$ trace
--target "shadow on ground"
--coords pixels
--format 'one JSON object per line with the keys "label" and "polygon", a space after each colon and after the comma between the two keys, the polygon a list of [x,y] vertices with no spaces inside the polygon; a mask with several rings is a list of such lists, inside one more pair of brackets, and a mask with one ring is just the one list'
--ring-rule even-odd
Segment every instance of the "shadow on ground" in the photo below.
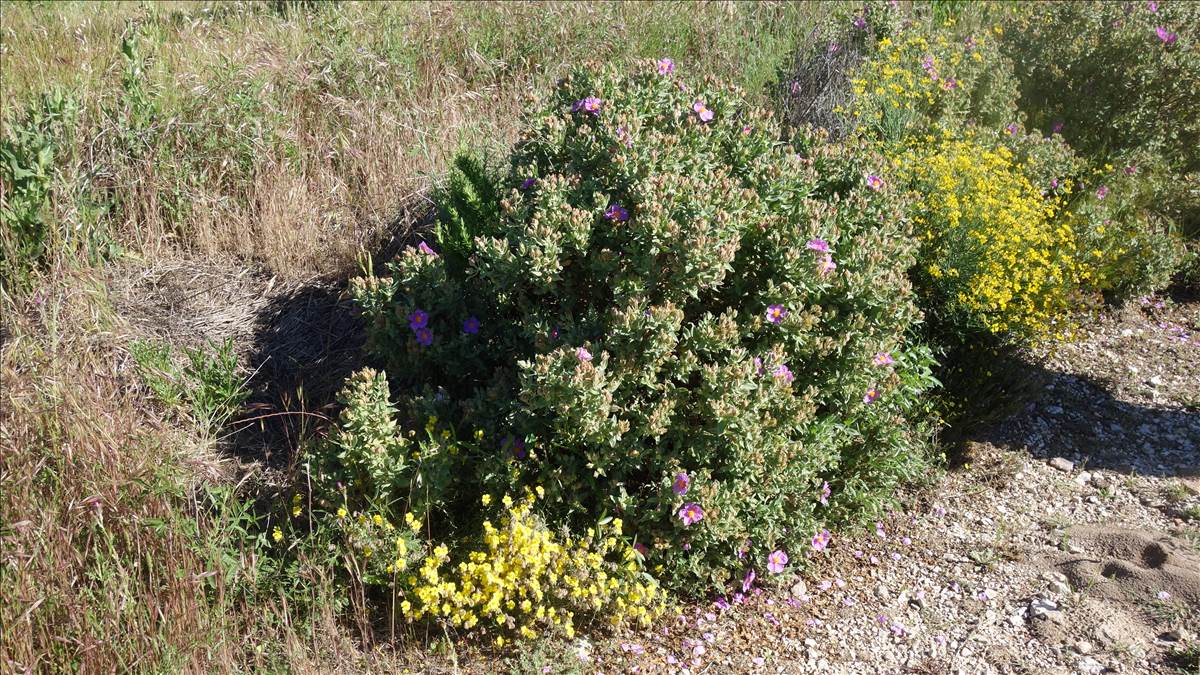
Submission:
{"label": "shadow on ground", "polygon": [[1080,468],[1105,469],[1126,474],[1187,477],[1200,476],[1200,411],[1175,405],[1158,405],[1122,400],[1112,394],[1111,383],[1079,375],[1055,371],[1026,359],[996,367],[1015,372],[1020,380],[1017,391],[1006,396],[999,394],[985,404],[1004,411],[989,423],[970,427],[953,436],[952,444],[960,447],[976,441],[1014,450],[1024,449],[1038,459],[1066,458]]}

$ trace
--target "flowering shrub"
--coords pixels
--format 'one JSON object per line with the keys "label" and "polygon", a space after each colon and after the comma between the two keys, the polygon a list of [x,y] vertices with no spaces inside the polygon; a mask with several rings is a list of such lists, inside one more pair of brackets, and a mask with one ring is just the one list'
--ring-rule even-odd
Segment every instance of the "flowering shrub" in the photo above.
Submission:
{"label": "flowering shrub", "polygon": [[[578,537],[552,532],[533,509],[544,488],[529,489],[519,502],[506,495],[496,505],[487,493],[468,510],[459,505],[454,514],[500,507],[499,528],[488,519],[452,521],[431,507],[443,503],[429,497],[452,494],[449,477],[429,470],[432,458],[456,458],[464,444],[434,419],[426,423],[427,442],[412,441],[418,434],[402,432],[382,374],[366,369],[350,377],[341,398],[345,407],[336,429],[315,455],[321,468],[310,475],[318,491],[317,523],[333,522],[341,535],[344,566],[357,581],[390,593],[395,611],[407,621],[434,620],[464,631],[490,635],[499,647],[512,639],[531,638],[548,629],[573,636],[577,618],[602,619],[616,626],[631,622],[645,625],[662,613],[666,597],[655,580],[643,571],[643,557],[627,538],[620,518],[603,518]],[[301,494],[296,494],[291,506],[293,519],[302,514]],[[271,537],[280,544],[286,537],[278,526]],[[474,546],[475,550],[460,555],[457,551]]]}
{"label": "flowering shrub", "polygon": [[1052,333],[1062,338],[1064,327],[1061,323],[1077,300],[1080,289],[1093,272],[1063,211],[1064,199],[1059,194],[1071,192],[1070,182],[1058,186],[1059,193],[1045,194],[1027,179],[1008,147],[985,145],[968,138],[919,147],[897,159],[898,170],[924,197],[916,204],[917,221],[925,247],[922,266],[914,270],[948,323],[1023,338],[1038,338]]}
{"label": "flowering shrub", "polygon": [[898,481],[918,475],[924,465],[921,393],[932,384],[929,353],[908,337],[919,316],[906,272],[918,247],[883,159],[860,144],[830,146],[814,135],[785,146],[773,121],[712,81],[695,88],[678,79],[666,59],[631,77],[581,70],[564,79],[532,115],[505,175],[494,178],[501,196],[498,221],[465,224],[475,243],[461,270],[433,249],[409,249],[390,266],[391,276],[356,280],[352,291],[371,322],[371,346],[412,393],[411,405],[498,440],[470,452],[469,468],[482,493],[512,492],[520,486],[545,485],[548,512],[579,525],[605,512],[620,514],[664,583],[691,590],[723,585],[749,567],[765,570],[770,554],[782,550],[795,564],[819,549],[812,538],[826,528],[875,509]]}
{"label": "flowering shrub", "polygon": [[1059,134],[1084,155],[1109,162],[1135,149],[1158,154],[1180,173],[1200,171],[1200,118],[1194,112],[1200,108],[1200,54],[1196,50],[1200,15],[1200,4],[1166,0],[1117,3],[1085,2],[1021,3],[1013,7],[1005,25],[1021,38],[1004,42],[1003,51],[1011,58],[1031,126]]}
{"label": "flowering shrub", "polygon": [[1013,120],[1016,108],[1016,90],[1007,61],[998,57],[998,40],[1004,29],[997,28],[959,37],[949,30],[928,35],[919,30],[904,30],[880,39],[870,57],[857,68],[851,81],[854,98],[846,112],[857,122],[857,126],[880,138],[894,142],[960,128],[968,122],[982,126],[998,126]]}

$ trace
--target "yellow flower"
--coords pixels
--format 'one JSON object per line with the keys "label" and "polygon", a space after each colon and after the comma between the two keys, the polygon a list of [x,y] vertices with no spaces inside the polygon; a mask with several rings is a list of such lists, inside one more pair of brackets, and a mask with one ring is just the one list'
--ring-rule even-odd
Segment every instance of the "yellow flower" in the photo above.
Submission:
{"label": "yellow flower", "polygon": [[492,498],[490,494],[484,494],[481,498],[482,503],[484,506],[488,506],[492,503]]}
{"label": "yellow flower", "polygon": [[279,527],[275,527],[273,531],[272,536],[273,540],[278,543],[285,537],[282,531]]}

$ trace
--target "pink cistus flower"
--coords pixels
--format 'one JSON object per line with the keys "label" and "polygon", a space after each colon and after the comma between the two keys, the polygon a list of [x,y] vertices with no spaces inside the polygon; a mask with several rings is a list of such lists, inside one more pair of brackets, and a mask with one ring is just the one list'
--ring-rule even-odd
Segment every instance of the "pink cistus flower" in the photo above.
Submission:
{"label": "pink cistus flower", "polygon": [[415,331],[416,340],[420,346],[429,346],[432,342],[433,336],[431,331],[427,328],[421,328]]}
{"label": "pink cistus flower", "polygon": [[831,533],[827,530],[823,529],[812,538],[811,542],[812,548],[816,551],[822,551],[826,549],[831,539]]}
{"label": "pink cistus flower", "polygon": [[782,364],[776,367],[772,374],[777,379],[781,379],[790,385],[794,380],[794,375],[786,365]]}
{"label": "pink cistus flower", "polygon": [[679,472],[674,478],[672,486],[673,492],[680,497],[686,494],[690,485],[690,479],[687,473],[683,472]]}
{"label": "pink cistus flower", "polygon": [[478,334],[480,326],[479,320],[476,317],[472,316],[464,320],[463,325],[463,332],[466,334]]}
{"label": "pink cistus flower", "polygon": [[830,486],[827,482],[823,482],[821,492],[818,500],[823,506],[828,506],[828,501],[831,495],[831,490]]}
{"label": "pink cistus flower", "polygon": [[1146,5],[1149,12],[1152,13],[1157,13],[1158,9],[1158,3],[1154,0],[1149,0]]}
{"label": "pink cistus flower", "polygon": [[571,112],[583,112],[595,115],[598,113],[603,103],[602,100],[596,97],[587,97],[572,104]]}
{"label": "pink cistus flower", "polygon": [[1098,199],[1104,199],[1107,195],[1109,191],[1108,186],[1101,186],[1096,190],[1095,194]]}
{"label": "pink cistus flower", "polygon": [[418,250],[422,253],[426,255],[437,257],[437,254],[426,242],[422,241],[418,245]]}
{"label": "pink cistus flower", "polygon": [[873,174],[871,174],[866,177],[866,183],[869,188],[877,191],[882,189],[885,184],[882,178]]}
{"label": "pink cistus flower", "polygon": [[593,357],[591,352],[584,347],[579,347],[576,352],[576,355],[579,361],[584,362],[590,362]]}
{"label": "pink cistus flower", "polygon": [[685,526],[689,526],[702,520],[705,514],[701,506],[697,503],[691,502],[683,505],[678,512],[678,516]]}
{"label": "pink cistus flower", "polygon": [[1170,31],[1164,27],[1156,27],[1155,31],[1158,38],[1164,43],[1168,45],[1174,44],[1178,37],[1176,33]]}
{"label": "pink cistus flower", "polygon": [[767,567],[768,571],[773,574],[778,574],[782,572],[786,566],[789,560],[787,553],[782,550],[776,550],[769,555]]}
{"label": "pink cistus flower", "polygon": [[705,103],[701,101],[695,101],[692,107],[693,111],[696,112],[701,122],[708,122],[712,120],[714,116],[714,113],[706,107]]}
{"label": "pink cistus flower", "polygon": [[656,63],[658,75],[667,75],[672,74],[675,68],[675,64],[671,58],[661,58]]}
{"label": "pink cistus flower", "polygon": [[1124,173],[1131,176],[1136,174],[1138,171],[1137,165],[1129,165],[1124,168]]}
{"label": "pink cistus flower", "polygon": [[810,239],[805,246],[810,250],[821,252],[829,252],[830,248],[829,244],[826,240],[820,239]]}
{"label": "pink cistus flower", "polygon": [[863,398],[863,402],[869,404],[875,402],[879,397],[879,391],[874,387],[870,387],[867,391]]}
{"label": "pink cistus flower", "polygon": [[874,366],[881,366],[893,364],[894,360],[890,354],[885,352],[879,352],[873,357],[872,362]]}
{"label": "pink cistus flower", "polygon": [[783,305],[775,304],[768,307],[766,314],[768,322],[779,325],[787,314],[787,310]]}
{"label": "pink cistus flower", "polygon": [[817,266],[820,276],[827,276],[833,273],[836,269],[837,265],[833,260],[831,255],[825,254],[818,262]]}
{"label": "pink cistus flower", "polygon": [[851,22],[854,27],[860,30],[865,30],[867,25],[866,18],[862,15],[858,15]]}

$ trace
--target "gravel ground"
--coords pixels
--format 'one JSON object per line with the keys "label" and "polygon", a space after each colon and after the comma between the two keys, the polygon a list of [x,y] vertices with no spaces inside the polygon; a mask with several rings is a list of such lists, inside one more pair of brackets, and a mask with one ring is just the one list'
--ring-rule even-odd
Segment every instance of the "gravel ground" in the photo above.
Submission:
{"label": "gravel ground", "polygon": [[1150,298],[1104,318],[1076,341],[1030,358],[1029,368],[1043,370],[1045,384],[1022,410],[968,442],[963,467],[950,472],[935,490],[905,500],[910,506],[861,535],[838,538],[804,578],[773,578],[767,586],[687,610],[650,631],[576,645],[577,657],[588,672],[795,673],[1089,673],[1200,672],[1200,440],[1200,304]]}

